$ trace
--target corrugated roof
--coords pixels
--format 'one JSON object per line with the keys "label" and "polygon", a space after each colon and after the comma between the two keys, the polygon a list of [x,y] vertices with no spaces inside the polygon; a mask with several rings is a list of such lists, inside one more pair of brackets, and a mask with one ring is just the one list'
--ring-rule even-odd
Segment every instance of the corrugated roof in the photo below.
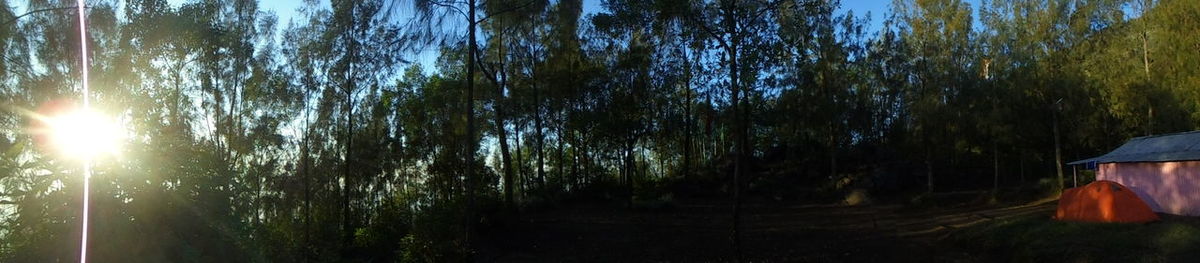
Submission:
{"label": "corrugated roof", "polygon": [[1133,138],[1113,151],[1098,157],[1067,163],[1073,165],[1091,163],[1148,162],[1181,161],[1200,160],[1200,131],[1140,137]]}

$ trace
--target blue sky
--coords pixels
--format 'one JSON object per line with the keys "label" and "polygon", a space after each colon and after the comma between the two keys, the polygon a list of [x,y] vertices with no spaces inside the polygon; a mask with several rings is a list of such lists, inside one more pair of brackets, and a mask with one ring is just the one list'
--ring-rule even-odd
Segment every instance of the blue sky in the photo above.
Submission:
{"label": "blue sky", "polygon": [[866,16],[869,12],[870,23],[867,31],[872,32],[877,30],[882,27],[883,22],[890,10],[892,0],[842,0],[842,5],[838,10],[841,14],[851,10],[855,16],[860,17]]}
{"label": "blue sky", "polygon": [[[872,32],[876,31],[881,27],[891,7],[892,0],[842,0],[842,5],[838,10],[839,14],[850,11],[859,18],[869,15],[870,20],[867,31]],[[259,5],[260,9],[273,11],[279,16],[280,26],[285,26],[290,20],[299,18],[300,13],[296,10],[304,4],[302,0],[261,0]],[[591,14],[603,11],[602,0],[584,0],[584,15]],[[417,60],[423,64],[428,71],[436,68],[432,65],[437,56],[436,52],[425,52]],[[981,0],[965,0],[977,12]],[[189,0],[169,0],[172,4],[177,6]]]}
{"label": "blue sky", "polygon": [[[259,8],[263,10],[269,10],[275,12],[279,19],[279,26],[286,26],[289,20],[300,19],[300,13],[296,10],[305,4],[303,0],[260,0]],[[437,68],[434,66],[438,53],[434,49],[421,54],[417,60],[427,70],[433,70]],[[602,11],[601,0],[584,0],[584,13],[585,15]],[[190,0],[167,0],[174,5],[178,6]],[[328,1],[322,0],[323,3]]]}
{"label": "blue sky", "polygon": [[[861,18],[869,14],[870,22],[867,31],[874,32],[881,28],[891,9],[892,0],[842,0],[842,5],[838,11],[843,13],[851,10],[855,16]],[[964,0],[970,7],[974,13],[975,25],[979,27],[978,13],[981,4],[981,0]]]}
{"label": "blue sky", "polygon": [[[275,12],[279,17],[279,26],[285,26],[290,18],[299,16],[297,9],[304,5],[304,0],[259,0],[259,8],[263,10],[270,10]],[[193,0],[167,0],[167,2],[176,7],[180,6],[184,3],[190,2]],[[323,3],[328,1],[322,0]]]}
{"label": "blue sky", "polygon": [[[861,17],[870,14],[870,31],[873,31],[881,27],[887,12],[889,12],[892,0],[843,0],[839,12],[851,11],[857,16]],[[281,25],[286,25],[287,21],[292,18],[298,16],[296,9],[303,5],[303,1],[299,0],[261,0],[260,7],[265,10],[272,10],[279,16]],[[584,11],[585,15],[602,11],[602,0],[584,0]],[[972,8],[977,10],[980,0],[966,0],[971,4]],[[172,3],[178,5],[186,0],[170,0]]]}
{"label": "blue sky", "polygon": [[[297,9],[304,4],[302,0],[261,0],[259,4],[260,8],[274,11],[279,16],[279,24],[282,26],[287,24],[288,20],[299,15]],[[180,0],[171,0],[174,2],[180,2]]]}

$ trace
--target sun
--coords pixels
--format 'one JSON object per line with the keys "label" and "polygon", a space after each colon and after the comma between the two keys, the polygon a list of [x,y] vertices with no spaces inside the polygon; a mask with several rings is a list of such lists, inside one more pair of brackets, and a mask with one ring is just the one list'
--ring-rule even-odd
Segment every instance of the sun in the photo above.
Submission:
{"label": "sun", "polygon": [[49,116],[46,120],[50,145],[68,157],[89,160],[103,154],[116,154],[119,149],[120,143],[124,138],[124,130],[115,120],[95,111],[87,110],[74,110],[55,116]]}

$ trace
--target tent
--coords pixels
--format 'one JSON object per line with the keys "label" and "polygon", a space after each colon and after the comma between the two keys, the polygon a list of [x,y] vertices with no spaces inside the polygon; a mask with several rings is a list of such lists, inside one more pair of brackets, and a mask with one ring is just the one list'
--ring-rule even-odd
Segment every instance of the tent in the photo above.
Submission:
{"label": "tent", "polygon": [[1060,197],[1055,219],[1066,221],[1101,222],[1140,223],[1155,221],[1159,220],[1159,216],[1153,212],[1149,206],[1132,191],[1123,185],[1110,181],[1096,181],[1085,186],[1067,189]]}

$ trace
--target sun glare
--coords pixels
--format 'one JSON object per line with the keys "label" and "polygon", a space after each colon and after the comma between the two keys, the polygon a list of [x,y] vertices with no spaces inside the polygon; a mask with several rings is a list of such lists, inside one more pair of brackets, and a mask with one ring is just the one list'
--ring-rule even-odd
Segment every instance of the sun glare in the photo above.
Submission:
{"label": "sun glare", "polygon": [[73,158],[90,159],[102,154],[115,154],[119,148],[119,143],[124,137],[123,129],[116,121],[95,111],[82,111],[76,110],[57,116],[52,116],[47,120],[51,145],[65,155]]}

